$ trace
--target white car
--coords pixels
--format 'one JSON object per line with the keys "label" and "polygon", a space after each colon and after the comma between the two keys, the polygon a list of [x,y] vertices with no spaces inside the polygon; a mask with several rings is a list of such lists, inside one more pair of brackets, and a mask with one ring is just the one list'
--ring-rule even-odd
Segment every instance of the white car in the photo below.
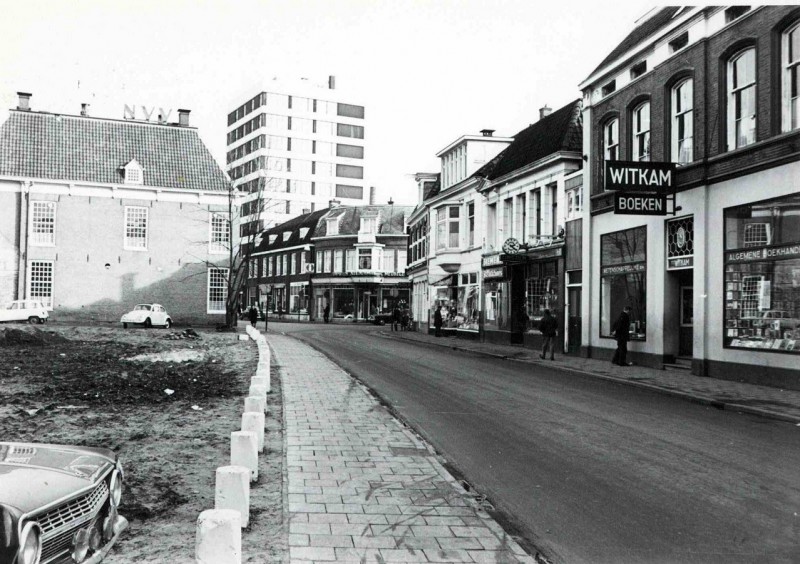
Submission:
{"label": "white car", "polygon": [[133,310],[123,315],[121,319],[124,328],[127,328],[129,324],[143,325],[146,329],[155,326],[162,326],[168,329],[172,324],[172,320],[166,310],[161,304],[153,304],[139,304],[134,307]]}
{"label": "white car", "polygon": [[46,322],[49,316],[47,310],[41,302],[34,300],[17,300],[8,303],[0,308],[0,322],[27,322],[33,324],[40,324]]}

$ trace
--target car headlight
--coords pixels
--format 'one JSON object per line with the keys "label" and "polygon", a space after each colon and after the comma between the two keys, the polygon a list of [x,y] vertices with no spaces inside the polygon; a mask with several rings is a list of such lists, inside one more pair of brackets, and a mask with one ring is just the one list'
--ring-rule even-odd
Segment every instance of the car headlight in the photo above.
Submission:
{"label": "car headlight", "polygon": [[41,556],[41,530],[37,522],[28,522],[23,528],[21,533],[19,547],[20,545],[19,560],[20,564],[38,564]]}
{"label": "car headlight", "polygon": [[110,502],[113,507],[118,507],[121,499],[122,491],[123,474],[120,467],[117,469],[115,469],[112,474],[109,486],[110,494]]}

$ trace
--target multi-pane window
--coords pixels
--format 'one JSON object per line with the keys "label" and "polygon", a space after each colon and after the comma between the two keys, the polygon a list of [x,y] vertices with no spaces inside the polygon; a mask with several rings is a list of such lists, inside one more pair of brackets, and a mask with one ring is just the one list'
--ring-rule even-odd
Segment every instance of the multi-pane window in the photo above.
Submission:
{"label": "multi-pane window", "polygon": [[672,161],[683,164],[691,162],[694,158],[693,151],[693,82],[690,78],[681,82],[672,89],[671,96],[671,153]]}
{"label": "multi-pane window", "polygon": [[31,209],[31,223],[30,244],[37,246],[50,246],[55,245],[55,230],[56,202],[46,201],[33,201]]}
{"label": "multi-pane window", "polygon": [[782,79],[783,131],[789,131],[800,128],[800,22],[783,34],[782,45],[783,79]]}
{"label": "multi-pane window", "polygon": [[360,233],[372,234],[377,233],[377,223],[378,219],[377,217],[365,218],[361,217],[361,224]]}
{"label": "multi-pane window", "polygon": [[728,148],[733,149],[746,146],[756,141],[756,94],[755,71],[755,49],[751,48],[740,53],[730,60],[728,64],[727,82],[728,88],[727,107]]}
{"label": "multi-pane window", "polygon": [[130,250],[147,250],[148,213],[148,208],[144,207],[134,207],[125,207],[125,223],[124,248]]}
{"label": "multi-pane window", "polygon": [[565,194],[567,210],[566,217],[568,219],[575,219],[581,217],[582,207],[582,186],[576,187],[578,188],[567,190]]}
{"label": "multi-pane window", "polygon": [[613,119],[606,124],[603,129],[603,154],[604,160],[618,160],[619,156],[619,119]]}
{"label": "multi-pane window", "polygon": [[334,251],[334,258],[333,273],[342,273],[343,267],[344,251],[340,249]]}
{"label": "multi-pane window", "polygon": [[372,270],[372,248],[358,248],[358,270]]}
{"label": "multi-pane window", "polygon": [[467,218],[468,240],[468,246],[473,247],[475,243],[475,206],[474,202],[469,202],[467,205]]}
{"label": "multi-pane window", "polygon": [[31,261],[29,264],[27,298],[41,302],[49,310],[53,310],[53,261]]}
{"label": "multi-pane window", "polygon": [[224,213],[211,213],[210,230],[210,244],[209,253],[223,253],[228,252],[230,239],[230,223],[228,214]]}
{"label": "multi-pane window", "polygon": [[637,161],[650,161],[650,102],[644,102],[634,109],[632,114],[633,128],[632,132],[633,136],[632,141],[632,160]]}
{"label": "multi-pane window", "polygon": [[437,250],[449,248],[458,248],[459,244],[459,226],[460,208],[457,206],[440,207],[437,211]]}
{"label": "multi-pane window", "polygon": [[384,272],[396,272],[395,255],[395,249],[383,249],[383,268]]}
{"label": "multi-pane window", "polygon": [[346,262],[346,272],[355,272],[357,269],[357,255],[355,249],[347,249],[345,254]]}
{"label": "multi-pane window", "polygon": [[256,278],[258,275],[258,263],[257,259],[253,259],[249,261],[248,272],[249,278]]}
{"label": "multi-pane window", "polygon": [[225,313],[226,309],[227,289],[227,279],[229,270],[225,268],[208,268],[207,313]]}

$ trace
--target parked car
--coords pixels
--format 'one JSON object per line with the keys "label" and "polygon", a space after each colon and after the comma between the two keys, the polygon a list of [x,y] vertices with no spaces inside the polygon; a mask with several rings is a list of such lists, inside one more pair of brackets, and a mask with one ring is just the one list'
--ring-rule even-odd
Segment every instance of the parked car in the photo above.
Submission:
{"label": "parked car", "polygon": [[166,310],[162,305],[153,303],[154,304],[138,304],[129,312],[123,315],[121,319],[124,328],[127,328],[129,324],[143,325],[146,329],[155,326],[161,326],[168,328],[172,326],[172,320]]}
{"label": "parked car", "polygon": [[369,317],[369,321],[376,325],[384,325],[392,323],[392,312],[385,312],[381,313],[377,313]]}
{"label": "parked car", "polygon": [[121,499],[124,475],[120,462],[114,453],[108,449],[31,443],[0,442],[0,564],[43,564],[69,562],[95,564],[100,563],[129,523],[117,512]]}
{"label": "parked car", "polygon": [[49,316],[48,312],[44,306],[40,301],[32,300],[17,300],[5,304],[0,310],[0,322],[27,322],[33,324],[40,324],[46,322]]}

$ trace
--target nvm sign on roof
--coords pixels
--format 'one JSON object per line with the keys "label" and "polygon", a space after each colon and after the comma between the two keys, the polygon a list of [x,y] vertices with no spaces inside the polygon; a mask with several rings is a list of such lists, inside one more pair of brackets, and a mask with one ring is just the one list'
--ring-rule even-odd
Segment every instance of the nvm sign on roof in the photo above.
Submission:
{"label": "nvm sign on roof", "polygon": [[675,187],[676,163],[621,161],[605,161],[604,186],[606,190],[637,191],[661,193],[665,194],[673,191]]}

